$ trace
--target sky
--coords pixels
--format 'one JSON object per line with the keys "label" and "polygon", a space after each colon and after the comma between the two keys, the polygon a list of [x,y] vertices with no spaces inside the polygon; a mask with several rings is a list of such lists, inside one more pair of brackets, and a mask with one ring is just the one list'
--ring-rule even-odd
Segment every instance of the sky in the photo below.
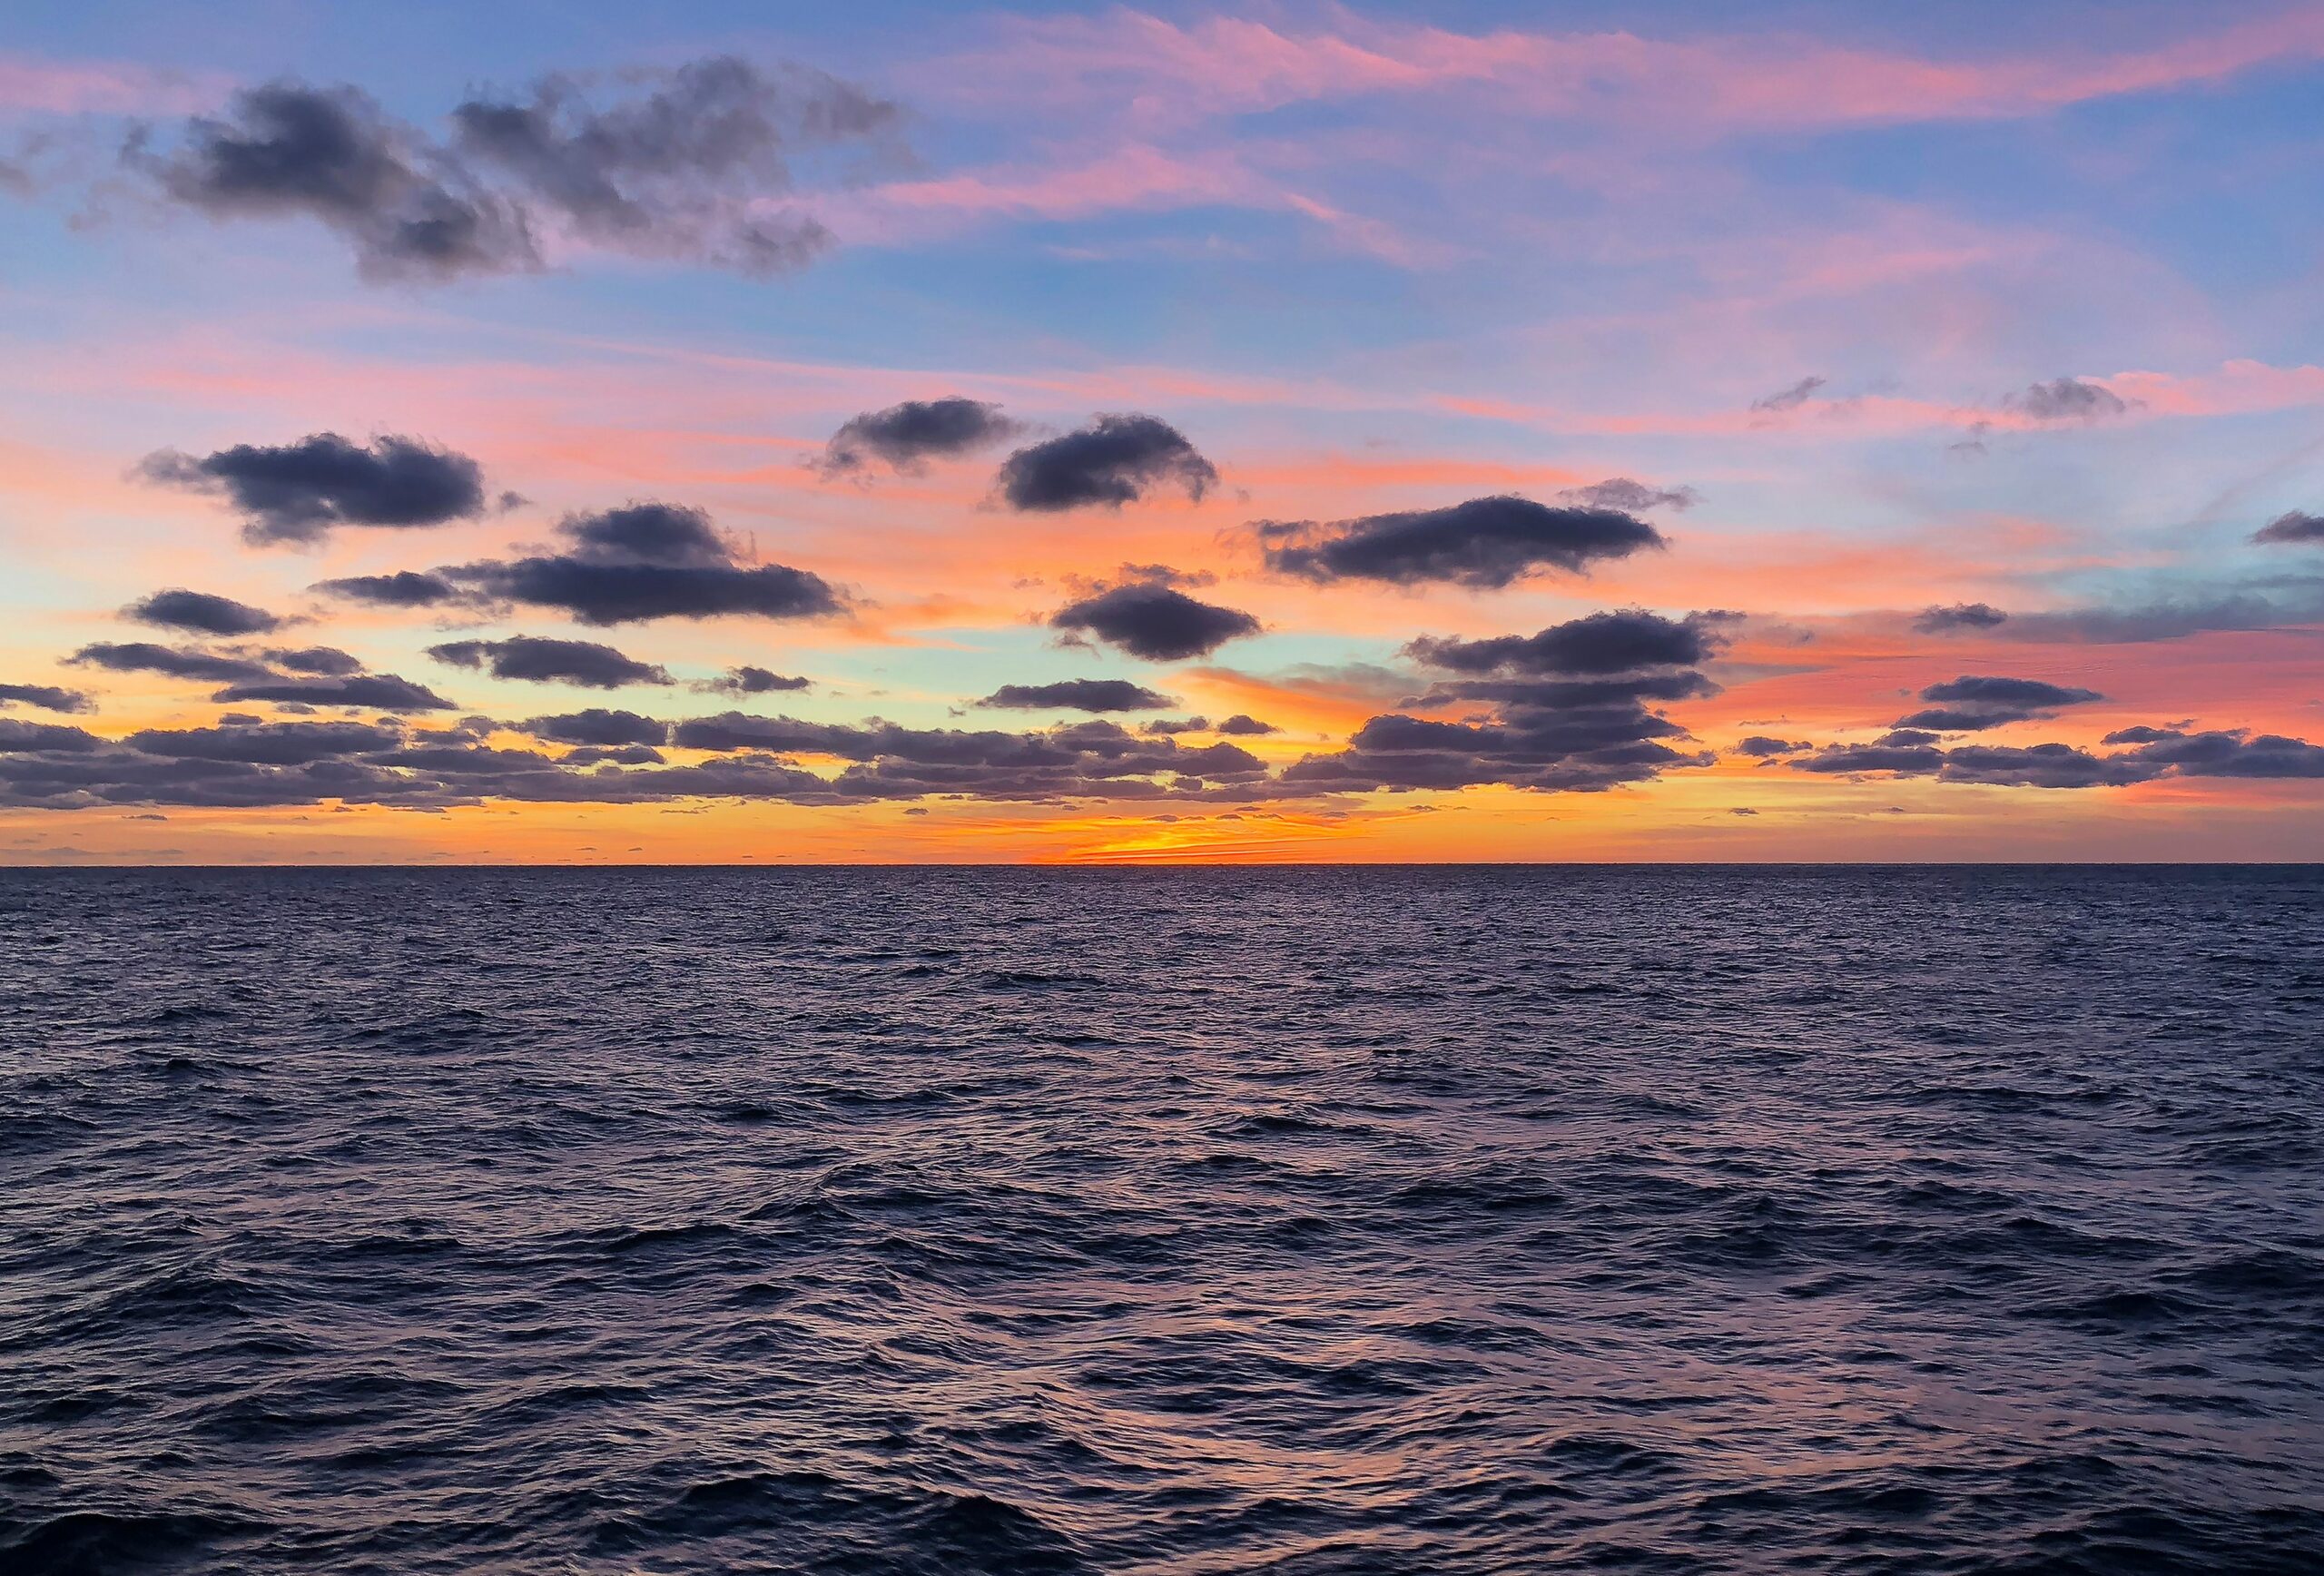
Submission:
{"label": "sky", "polygon": [[0,863],[2324,859],[2324,5],[926,5],[34,3],[0,37]]}

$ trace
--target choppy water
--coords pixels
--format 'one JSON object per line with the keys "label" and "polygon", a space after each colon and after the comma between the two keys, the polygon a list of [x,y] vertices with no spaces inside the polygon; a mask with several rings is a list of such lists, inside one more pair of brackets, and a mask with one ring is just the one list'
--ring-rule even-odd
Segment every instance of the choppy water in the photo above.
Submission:
{"label": "choppy water", "polygon": [[0,875],[0,1569],[406,1571],[2311,1571],[2324,1566],[2324,878],[2309,871],[1554,871],[84,872]]}

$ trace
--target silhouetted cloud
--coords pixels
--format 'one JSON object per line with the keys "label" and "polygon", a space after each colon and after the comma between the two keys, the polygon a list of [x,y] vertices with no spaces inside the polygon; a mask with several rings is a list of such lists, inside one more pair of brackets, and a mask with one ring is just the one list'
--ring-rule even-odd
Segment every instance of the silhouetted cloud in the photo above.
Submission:
{"label": "silhouetted cloud", "polygon": [[2281,735],[2267,734],[2250,736],[2240,731],[2212,731],[2153,738],[2133,753],[2134,758],[2186,776],[2309,779],[2324,777],[2324,746]]}
{"label": "silhouetted cloud", "polygon": [[1925,687],[1919,693],[1922,699],[1944,704],[1899,718],[1894,725],[1905,729],[1926,729],[1945,732],[1976,731],[2052,714],[2056,708],[2103,699],[2097,691],[2053,685],[2043,681],[2002,676],[1965,675]]}
{"label": "silhouetted cloud", "polygon": [[148,480],[222,494],[245,517],[243,535],[253,545],[314,541],[342,524],[405,528],[435,527],[485,512],[482,472],[474,459],[409,438],[382,436],[361,447],[332,432],[322,432],[285,446],[239,445],[199,458],[167,449],[148,457],[140,468]]}
{"label": "silhouetted cloud", "polygon": [[146,643],[95,643],[83,646],[65,660],[71,665],[95,666],[116,672],[151,672],[167,676],[214,683],[267,680],[280,675],[263,663],[190,647],[172,647]]}
{"label": "silhouetted cloud", "polygon": [[665,667],[635,660],[612,646],[596,643],[538,637],[520,635],[497,641],[474,639],[438,644],[426,648],[428,655],[448,665],[471,669],[487,669],[495,678],[572,685],[606,689],[633,685],[667,685],[675,682]]}
{"label": "silhouetted cloud", "polygon": [[2258,544],[2324,544],[2324,517],[2293,509],[2278,517],[2254,533],[2251,540]]}
{"label": "silhouetted cloud", "polygon": [[801,691],[811,687],[811,681],[805,677],[779,675],[768,669],[752,665],[738,665],[718,678],[700,682],[691,686],[699,692],[743,695],[779,692]]}
{"label": "silhouetted cloud", "polygon": [[1498,671],[1531,675],[1614,674],[1651,667],[1687,666],[1708,660],[1718,645],[1713,624],[1698,618],[1672,621],[1639,608],[1598,613],[1545,629],[1531,636],[1502,636],[1472,641],[1421,637],[1408,644],[1405,654],[1430,665],[1460,673],[1482,674]]}
{"label": "silhouetted cloud", "polygon": [[1236,736],[1258,736],[1276,734],[1281,731],[1277,725],[1256,719],[1246,714],[1236,714],[1226,718],[1218,724],[1216,731],[1223,735]]}
{"label": "silhouetted cloud", "polygon": [[1745,757],[1765,759],[1807,752],[1816,748],[1810,741],[1789,741],[1768,735],[1751,735],[1739,740],[1733,753]]}
{"label": "silhouetted cloud", "polygon": [[841,612],[846,604],[828,584],[811,573],[780,565],[743,566],[702,510],[645,502],[595,514],[570,516],[557,528],[571,545],[567,552],[438,568],[437,577],[501,600],[564,609],[584,625],[608,625],[667,617],[699,618],[739,614],[778,618],[812,617]]}
{"label": "silhouetted cloud", "polygon": [[671,727],[667,723],[626,711],[591,708],[581,712],[533,718],[521,724],[522,730],[543,740],[567,744],[598,746],[659,745],[667,743]]}
{"label": "silhouetted cloud", "polygon": [[64,714],[84,713],[94,709],[93,701],[85,693],[58,686],[31,685],[0,684],[0,706],[15,704],[21,704]]}
{"label": "silhouetted cloud", "polygon": [[1581,574],[1594,561],[1623,557],[1642,548],[1664,547],[1665,539],[1653,527],[1615,508],[1551,507],[1515,495],[1475,498],[1443,508],[1384,514],[1334,522],[1254,522],[1268,568],[1319,582],[1357,578],[1405,586],[1437,581],[1483,588],[1497,588],[1544,567]]}
{"label": "silhouetted cloud", "polygon": [[266,610],[219,596],[182,589],[169,589],[152,594],[123,609],[123,617],[161,626],[222,636],[236,636],[273,631],[282,621]]}
{"label": "silhouetted cloud", "polygon": [[1683,511],[1700,502],[1700,495],[1692,487],[1655,488],[1629,478],[1611,478],[1588,486],[1568,489],[1559,495],[1562,501],[1589,507],[1634,512],[1657,507],[1668,507]]}
{"label": "silhouetted cloud", "polygon": [[1216,470],[1176,428],[1148,414],[1102,414],[1083,428],[1017,450],[1003,462],[996,483],[1000,495],[1010,507],[1021,511],[1057,511],[1096,505],[1118,507],[1163,487],[1176,487],[1197,501],[1219,480]]}
{"label": "silhouetted cloud", "polygon": [[85,754],[102,749],[104,743],[84,730],[71,725],[31,723],[0,716],[0,754],[53,753],[73,754]]}
{"label": "silhouetted cloud", "polygon": [[1973,629],[1990,629],[2006,623],[2010,616],[2007,613],[1982,602],[1928,606],[1914,620],[1913,628],[1920,633],[1943,634]]}
{"label": "silhouetted cloud", "polygon": [[348,241],[365,278],[438,280],[541,268],[545,242],[567,241],[645,259],[691,261],[760,277],[803,265],[830,244],[830,233],[808,211],[775,203],[793,194],[790,153],[847,144],[873,145],[893,135],[899,112],[859,89],[800,66],[764,69],[728,55],[669,68],[633,68],[606,78],[548,75],[517,97],[474,97],[453,110],[451,137],[438,141],[389,117],[359,89],[279,81],[238,92],[222,115],[192,118],[171,139],[141,132],[123,159],[162,195],[219,220],[311,218]]}
{"label": "silhouetted cloud", "polygon": [[979,707],[1000,709],[1071,709],[1100,713],[1166,709],[1177,704],[1170,697],[1127,680],[1083,678],[1037,685],[1006,685],[973,704]]}
{"label": "silhouetted cloud", "polygon": [[290,679],[278,676],[234,684],[212,694],[216,702],[288,702],[315,705],[370,707],[391,712],[405,712],[455,709],[452,704],[424,686],[392,675],[358,675],[346,676]]}
{"label": "silhouetted cloud", "polygon": [[1718,687],[1692,665],[1716,650],[1718,616],[1671,620],[1638,610],[1594,615],[1528,635],[1471,641],[1418,639],[1406,649],[1415,659],[1458,675],[1406,704],[1421,709],[1488,707],[1487,716],[1446,720],[1394,714],[1373,716],[1350,737],[1344,752],[1307,756],[1283,773],[1285,784],[1343,791],[1379,789],[1455,789],[1491,783],[1541,791],[1596,791],[1654,777],[1669,768],[1712,764],[1711,752],[1678,750],[1663,741],[1687,738],[1685,729],[1653,709],[1655,704],[1715,694]]}
{"label": "silhouetted cloud", "polygon": [[816,468],[827,476],[861,474],[875,461],[901,473],[919,472],[928,459],[964,455],[1018,436],[1025,425],[1006,416],[999,404],[953,396],[929,400],[910,400],[851,418],[832,436]]}
{"label": "silhouetted cloud", "polygon": [[1207,654],[1230,640],[1260,633],[1258,619],[1242,611],[1202,602],[1169,586],[1151,581],[1118,586],[1072,604],[1053,615],[1049,622],[1056,628],[1084,633],[1139,657],[1154,661],[1177,661]]}
{"label": "silhouetted cloud", "polygon": [[1827,379],[1819,376],[1807,376],[1787,388],[1751,401],[1749,409],[1754,411],[1767,413],[1779,413],[1795,409],[1805,404],[1819,389],[1826,386]]}
{"label": "silhouetted cloud", "polygon": [[362,668],[363,663],[351,654],[334,647],[313,646],[300,648],[269,648],[263,652],[264,659],[274,665],[296,673],[338,676],[359,673]]}
{"label": "silhouetted cloud", "polygon": [[468,594],[439,576],[411,571],[399,571],[389,574],[343,577],[321,581],[312,588],[319,592],[378,606],[405,607],[428,606],[461,599]]}
{"label": "silhouetted cloud", "polygon": [[394,748],[403,742],[400,729],[355,722],[279,723],[182,729],[150,729],[133,733],[121,742],[126,747],[149,755],[258,764],[300,765],[342,756]]}
{"label": "silhouetted cloud", "polygon": [[2004,408],[2034,420],[2046,422],[2077,420],[2087,422],[2126,413],[2130,404],[2102,385],[2063,377],[2037,383],[2004,399]]}

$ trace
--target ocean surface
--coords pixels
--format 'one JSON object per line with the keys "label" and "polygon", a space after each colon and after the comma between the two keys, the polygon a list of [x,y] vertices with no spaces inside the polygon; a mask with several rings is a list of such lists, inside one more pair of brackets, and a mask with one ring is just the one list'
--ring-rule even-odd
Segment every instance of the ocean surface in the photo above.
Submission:
{"label": "ocean surface", "polygon": [[0,1571],[802,1572],[2314,1572],[2324,1568],[2324,873],[2313,869],[1595,869],[0,872]]}

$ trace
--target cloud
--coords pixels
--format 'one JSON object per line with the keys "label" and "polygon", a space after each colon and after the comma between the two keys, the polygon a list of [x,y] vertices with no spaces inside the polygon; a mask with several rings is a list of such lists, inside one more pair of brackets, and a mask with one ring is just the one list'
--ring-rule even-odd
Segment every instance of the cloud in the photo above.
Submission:
{"label": "cloud", "polygon": [[406,607],[434,606],[462,599],[467,594],[439,576],[411,571],[399,571],[389,574],[343,577],[320,581],[312,588],[318,592],[379,606]]}
{"label": "cloud", "polygon": [[170,589],[154,593],[122,610],[124,617],[162,626],[218,635],[231,636],[270,632],[279,627],[283,621],[265,610],[218,596],[181,589]]}
{"label": "cloud", "polygon": [[1592,508],[1634,512],[1655,507],[1670,507],[1683,512],[1700,501],[1700,494],[1691,487],[1658,488],[1628,478],[1612,478],[1584,487],[1568,489],[1559,495],[1562,501]]}
{"label": "cloud", "polygon": [[1218,481],[1218,473],[1183,434],[1167,423],[1148,414],[1101,414],[1084,428],[1017,450],[1001,464],[996,489],[1010,507],[1020,511],[1053,512],[1090,506],[1120,507],[1164,487],[1176,487],[1198,502]]}
{"label": "cloud", "polygon": [[1912,627],[1919,633],[1943,634],[1972,629],[1990,629],[2007,622],[2010,615],[1986,604],[1981,602],[1928,606],[1914,620]]}
{"label": "cloud", "polygon": [[593,708],[576,713],[534,718],[520,724],[524,732],[550,742],[586,746],[660,745],[668,742],[670,724],[630,712]]}
{"label": "cloud", "polygon": [[718,678],[697,683],[693,687],[699,692],[743,695],[778,692],[800,691],[811,687],[811,681],[804,677],[780,675],[765,668],[751,665],[738,665]]}
{"label": "cloud", "polygon": [[1748,408],[1753,411],[1766,413],[1779,413],[1793,410],[1803,405],[1827,383],[1822,376],[1808,376],[1782,389],[1752,400]]}
{"label": "cloud", "polygon": [[2126,413],[2131,404],[2102,385],[2063,377],[2046,382],[2038,382],[2003,399],[2003,408],[2032,420],[2042,422],[2093,421]]}
{"label": "cloud", "polygon": [[1153,661],[1177,661],[1206,655],[1231,639],[1259,634],[1259,620],[1245,612],[1196,600],[1170,586],[1151,581],[1118,586],[1074,603],[1054,614],[1049,621],[1054,628],[1085,633],[1138,657]]}
{"label": "cloud", "polygon": [[1698,618],[1673,621],[1638,608],[1597,613],[1543,630],[1531,636],[1502,636],[1472,641],[1421,637],[1409,644],[1405,654],[1433,667],[1468,674],[1500,672],[1522,675],[1604,675],[1653,667],[1688,666],[1708,660],[1719,646],[1715,621]]}
{"label": "cloud", "polygon": [[269,648],[263,654],[265,659],[276,666],[298,673],[339,676],[360,672],[363,663],[351,654],[333,647],[312,646],[301,648]]}
{"label": "cloud", "polygon": [[1479,588],[1498,588],[1545,567],[1582,574],[1592,561],[1624,557],[1644,547],[1663,547],[1667,541],[1653,527],[1617,508],[1551,507],[1518,496],[1479,497],[1439,509],[1390,513],[1328,523],[1258,521],[1253,524],[1269,569],[1322,583],[1354,578],[1408,586],[1438,580]]}
{"label": "cloud", "polygon": [[816,468],[828,477],[861,474],[875,461],[898,473],[916,473],[931,458],[961,456],[1019,435],[1025,425],[1004,415],[999,404],[952,396],[929,400],[910,400],[852,418],[832,435]]}
{"label": "cloud", "polygon": [[2292,510],[2280,515],[2255,532],[2251,539],[2256,544],[2324,544],[2324,517],[2299,510]]}
{"label": "cloud", "polygon": [[668,68],[633,68],[606,78],[547,75],[517,96],[470,98],[452,110],[450,135],[438,140],[390,118],[360,89],[280,81],[238,92],[222,115],[193,117],[166,139],[142,132],[123,158],[160,195],[218,220],[306,218],[324,224],[349,243],[366,279],[428,281],[539,270],[556,251],[592,249],[640,259],[692,262],[760,278],[800,267],[827,249],[832,238],[818,219],[794,202],[793,155],[843,146],[875,149],[893,143],[901,117],[895,106],[803,66],[764,68],[729,55]]}
{"label": "cloud", "polygon": [[1716,650],[1718,618],[1700,615],[1680,622],[1631,610],[1594,615],[1528,635],[1463,641],[1421,639],[1406,648],[1415,659],[1456,675],[1406,704],[1421,709],[1460,708],[1467,714],[1456,722],[1396,713],[1373,716],[1350,736],[1344,752],[1308,755],[1283,773],[1285,784],[1351,792],[1382,789],[1456,789],[1490,783],[1544,792],[1599,791],[1657,776],[1667,769],[1713,764],[1709,751],[1680,751],[1664,741],[1686,739],[1686,730],[1654,709],[1655,704],[1717,694],[1718,686],[1692,665]]}
{"label": "cloud", "polygon": [[64,660],[70,665],[94,666],[116,672],[151,672],[167,676],[214,683],[266,680],[280,676],[263,663],[190,647],[160,645],[147,643],[95,643],[83,646]]}
{"label": "cloud", "polygon": [[123,159],[166,197],[215,219],[311,218],[347,240],[366,279],[429,279],[537,268],[540,257],[524,209],[482,185],[440,150],[385,116],[372,99],[353,86],[318,88],[281,80],[237,93],[222,117],[200,116],[185,123],[174,145],[157,153],[149,135],[140,135]]}
{"label": "cloud", "polygon": [[1235,714],[1218,724],[1216,731],[1223,735],[1235,736],[1257,736],[1273,734],[1282,731],[1277,725],[1256,719],[1246,714]]}
{"label": "cloud", "polygon": [[635,660],[610,645],[589,642],[546,638],[520,635],[497,641],[470,639],[428,646],[427,655],[443,663],[473,670],[487,668],[495,678],[547,683],[567,683],[586,687],[611,689],[631,685],[670,685],[674,681],[665,668]]}
{"label": "cloud", "polygon": [[315,705],[370,707],[391,712],[404,712],[454,709],[453,704],[426,687],[392,675],[358,675],[342,676],[291,679],[277,676],[232,684],[212,696],[217,703],[247,702],[294,703]]}
{"label": "cloud", "polygon": [[400,729],[354,722],[292,722],[172,730],[153,728],[132,734],[121,742],[127,748],[147,754],[183,760],[204,760],[271,765],[300,765],[352,754],[389,749],[402,743]]}
{"label": "cloud", "polygon": [[1084,678],[1038,685],[1005,685],[974,704],[977,707],[997,709],[1071,709],[1099,713],[1167,709],[1177,704],[1170,697],[1127,680]]}
{"label": "cloud", "polygon": [[59,713],[76,714],[94,710],[94,702],[85,693],[58,686],[10,684],[0,684],[0,706],[15,704],[24,704]]}
{"label": "cloud", "polygon": [[321,432],[282,447],[240,445],[197,458],[170,449],[143,460],[140,471],[148,480],[223,495],[245,517],[243,537],[254,546],[317,541],[339,526],[428,527],[480,516],[486,507],[481,470],[475,459],[413,438],[388,435],[359,447],[333,432]]}
{"label": "cloud", "polygon": [[1768,735],[1748,735],[1739,741],[1732,753],[1744,757],[1765,759],[1810,751],[1816,746],[1808,741],[1789,741]]}
{"label": "cloud", "polygon": [[560,608],[585,625],[607,625],[669,617],[695,618],[738,615],[779,618],[815,617],[842,612],[847,605],[837,592],[812,573],[780,565],[743,566],[702,510],[656,503],[644,503],[565,519],[557,528],[571,545],[567,552],[438,568],[436,577],[505,601]]}
{"label": "cloud", "polygon": [[1139,733],[1148,736],[1167,737],[1187,734],[1209,731],[1209,724],[1206,718],[1197,716],[1178,719],[1154,719],[1140,724]]}
{"label": "cloud", "polygon": [[1976,731],[2053,714],[2056,708],[2103,699],[2098,692],[2015,677],[1966,675],[1923,688],[1921,699],[1945,704],[1900,717],[1894,725],[1901,729],[1923,729],[1947,732]]}
{"label": "cloud", "polygon": [[2282,735],[2248,736],[2240,732],[2216,731],[2194,734],[2176,734],[2151,739],[2133,754],[2135,758],[2187,776],[2256,778],[2324,778],[2324,747]]}
{"label": "cloud", "polygon": [[32,753],[84,754],[102,749],[103,742],[84,730],[68,725],[31,723],[0,716],[0,754],[28,754]]}

